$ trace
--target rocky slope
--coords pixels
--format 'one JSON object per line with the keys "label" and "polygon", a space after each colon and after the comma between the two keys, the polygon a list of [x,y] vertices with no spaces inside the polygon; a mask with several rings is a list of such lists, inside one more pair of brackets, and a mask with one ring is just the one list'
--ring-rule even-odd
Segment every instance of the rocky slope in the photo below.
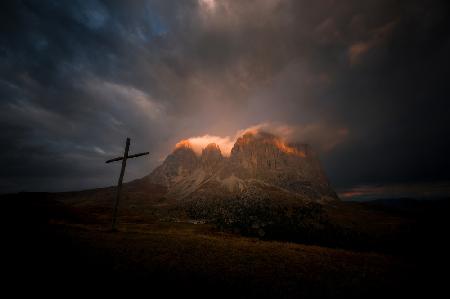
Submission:
{"label": "rocky slope", "polygon": [[173,153],[168,156],[161,166],[157,168],[146,178],[149,182],[166,186],[168,190],[167,197],[179,199],[199,199],[254,196],[263,197],[289,197],[308,201],[323,202],[337,199],[336,195],[330,186],[316,154],[305,144],[286,144],[279,137],[263,132],[256,133],[246,133],[236,141],[229,157],[224,157],[216,144],[210,144],[203,150],[201,155],[197,156],[188,142],[179,143]]}

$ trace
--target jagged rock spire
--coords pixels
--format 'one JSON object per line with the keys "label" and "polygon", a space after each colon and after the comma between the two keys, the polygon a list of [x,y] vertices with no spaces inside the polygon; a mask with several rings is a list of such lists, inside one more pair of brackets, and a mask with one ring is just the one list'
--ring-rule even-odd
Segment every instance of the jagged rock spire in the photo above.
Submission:
{"label": "jagged rock spire", "polygon": [[209,169],[214,168],[219,164],[222,162],[223,158],[220,148],[217,144],[213,143],[209,143],[202,151],[202,154],[200,159],[202,165],[205,169]]}

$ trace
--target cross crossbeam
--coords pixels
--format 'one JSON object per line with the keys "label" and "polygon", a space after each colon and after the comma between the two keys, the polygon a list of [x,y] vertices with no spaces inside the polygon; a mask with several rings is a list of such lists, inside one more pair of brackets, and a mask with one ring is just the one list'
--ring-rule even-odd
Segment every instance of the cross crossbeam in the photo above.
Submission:
{"label": "cross crossbeam", "polygon": [[[145,155],[147,155],[150,153],[148,152],[144,152],[142,153],[131,155],[128,156],[127,159],[134,158]],[[123,157],[116,157],[118,158],[111,159],[106,161],[105,163],[109,163],[122,160],[125,158]]]}
{"label": "cross crossbeam", "polygon": [[120,174],[118,182],[117,189],[116,198],[114,203],[112,221],[112,230],[116,232],[116,223],[118,207],[119,202],[121,193],[123,179],[125,171],[127,159],[134,158],[146,155],[150,154],[148,153],[150,152],[145,152],[132,155],[128,155],[129,151],[130,143],[130,138],[127,138],[125,148],[124,155],[120,157],[114,158],[106,161],[106,163],[109,163],[117,161],[122,161],[122,165]]}

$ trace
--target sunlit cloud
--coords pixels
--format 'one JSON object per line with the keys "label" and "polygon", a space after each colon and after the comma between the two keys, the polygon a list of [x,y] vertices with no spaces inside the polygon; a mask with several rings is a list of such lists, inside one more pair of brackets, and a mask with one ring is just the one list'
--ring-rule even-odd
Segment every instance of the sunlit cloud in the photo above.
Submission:
{"label": "sunlit cloud", "polygon": [[221,151],[224,156],[229,156],[235,141],[236,140],[228,136],[223,137],[206,134],[207,135],[191,137],[185,140],[180,141],[177,145],[177,147],[182,146],[186,146],[188,142],[191,148],[199,155],[203,152],[202,151],[208,144],[213,143],[217,144],[220,148]]}
{"label": "sunlit cloud", "polygon": [[345,141],[349,135],[349,129],[345,127],[328,125],[323,123],[314,123],[302,125],[291,125],[274,122],[270,122],[266,123],[262,123],[237,132],[237,136],[241,135],[247,132],[253,132],[264,131],[275,135],[279,137],[284,141],[288,143],[297,142],[310,144],[317,150],[323,152],[331,151],[338,145]]}
{"label": "sunlit cloud", "polygon": [[177,143],[177,147],[188,146],[192,148],[196,153],[200,155],[203,149],[210,143],[215,143],[220,147],[221,151],[224,156],[229,156],[236,140],[240,137],[247,133],[256,134],[260,132],[270,133],[280,138],[281,143],[276,145],[281,149],[285,151],[290,151],[289,143],[312,143],[315,148],[320,151],[330,151],[335,147],[346,139],[349,133],[348,128],[333,128],[329,126],[314,124],[302,126],[296,125],[290,125],[278,123],[261,123],[247,128],[236,131],[232,136],[219,136],[208,134],[186,138]]}

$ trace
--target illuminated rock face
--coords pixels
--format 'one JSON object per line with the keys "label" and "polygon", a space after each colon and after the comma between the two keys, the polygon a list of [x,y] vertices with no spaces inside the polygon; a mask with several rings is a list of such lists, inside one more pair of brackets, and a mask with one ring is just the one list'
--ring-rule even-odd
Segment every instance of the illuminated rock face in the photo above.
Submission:
{"label": "illuminated rock face", "polygon": [[200,158],[200,164],[202,168],[206,171],[210,172],[214,172],[223,162],[224,158],[221,153],[219,146],[214,143],[212,143],[207,145],[207,147],[203,149],[202,154]]}
{"label": "illuminated rock face", "polygon": [[199,163],[198,159],[196,155],[190,147],[186,145],[187,146],[177,146],[173,153],[168,156],[162,164],[154,170],[150,176],[152,183],[162,185],[168,187],[187,177],[193,173],[198,167]]}
{"label": "illuminated rock face", "polygon": [[261,132],[257,133],[247,133],[239,138],[234,145],[229,158],[223,157],[219,147],[214,144],[209,144],[203,151],[199,158],[189,145],[184,143],[176,148],[174,152],[167,157],[163,164],[152,172],[149,176],[149,181],[168,187],[168,196],[179,199],[200,197],[202,198],[235,196],[246,192],[250,192],[255,195],[269,189],[296,197],[306,200],[319,201],[328,201],[337,199],[336,195],[330,186],[316,154],[305,144],[286,144],[279,138],[271,134]]}

